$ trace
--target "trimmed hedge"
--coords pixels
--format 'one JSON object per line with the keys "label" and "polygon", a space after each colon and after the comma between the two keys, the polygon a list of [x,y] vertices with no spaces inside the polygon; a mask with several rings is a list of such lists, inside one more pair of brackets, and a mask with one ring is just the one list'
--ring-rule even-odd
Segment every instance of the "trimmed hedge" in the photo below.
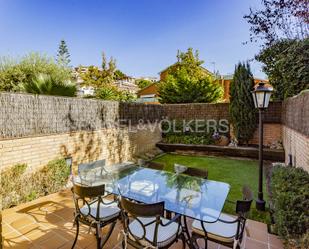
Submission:
{"label": "trimmed hedge", "polygon": [[309,228],[309,173],[301,168],[276,166],[272,171],[271,184],[272,199],[274,211],[275,228],[280,237],[287,241],[290,246],[294,248],[309,248],[308,238]]}

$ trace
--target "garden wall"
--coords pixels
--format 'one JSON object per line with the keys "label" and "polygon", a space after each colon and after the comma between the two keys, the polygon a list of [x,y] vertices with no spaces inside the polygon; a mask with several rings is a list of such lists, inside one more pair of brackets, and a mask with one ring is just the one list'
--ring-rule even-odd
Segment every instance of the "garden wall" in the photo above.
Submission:
{"label": "garden wall", "polygon": [[305,169],[309,172],[309,92],[307,91],[296,96],[289,98],[283,102],[282,114],[283,132],[283,144],[285,149],[286,159],[286,163],[289,164],[289,155],[293,156],[292,157],[292,163],[294,166],[301,167]]}
{"label": "garden wall", "polygon": [[[193,104],[167,104],[163,105],[163,108],[165,116],[170,119],[182,120],[183,119],[187,120],[194,119],[211,119],[218,120],[223,119],[230,120],[229,111],[229,103],[207,104]],[[264,145],[268,146],[279,141],[282,141],[282,131],[281,122],[282,102],[272,102],[267,110],[264,114]],[[249,143],[256,145],[258,144],[258,128]]]}
{"label": "garden wall", "polygon": [[[0,93],[0,169],[19,163],[25,163],[34,168],[45,164],[49,161],[58,157],[71,156],[75,165],[82,162],[104,159],[109,163],[115,163],[130,160],[136,155],[147,152],[155,147],[156,142],[161,141],[161,134],[159,128],[155,125],[154,121],[162,119],[162,108],[156,105],[130,104],[108,101],[104,101],[88,99],[59,97],[24,94]],[[144,125],[137,130],[139,117],[149,121],[149,125]]]}

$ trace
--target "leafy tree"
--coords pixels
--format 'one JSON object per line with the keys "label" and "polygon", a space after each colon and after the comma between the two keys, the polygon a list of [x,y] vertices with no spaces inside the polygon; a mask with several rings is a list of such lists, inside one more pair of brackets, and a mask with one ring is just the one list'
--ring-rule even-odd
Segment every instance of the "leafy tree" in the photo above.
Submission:
{"label": "leafy tree", "polygon": [[309,38],[300,41],[298,40],[281,40],[263,49],[256,57],[256,59],[264,64],[263,71],[267,74],[271,84],[274,88],[273,99],[279,100],[283,100],[288,97],[293,96],[304,90],[309,88]]}
{"label": "leafy tree", "polygon": [[137,86],[141,89],[142,89],[152,84],[153,84],[153,82],[145,79],[140,79],[136,81]]}
{"label": "leafy tree", "polygon": [[125,78],[128,77],[127,75],[118,69],[116,71],[115,69],[114,76],[115,81],[116,80],[120,80]]}
{"label": "leafy tree", "polygon": [[233,79],[230,88],[230,103],[229,110],[232,124],[234,129],[234,133],[236,137],[240,143],[247,143],[252,137],[254,132],[256,128],[256,113],[253,101],[251,92],[254,86],[254,79],[250,69],[250,65],[243,63],[239,63],[235,68]]}
{"label": "leafy tree", "polygon": [[192,48],[188,48],[187,52],[178,52],[177,58],[178,62],[168,70],[167,78],[159,83],[159,89],[160,103],[204,103],[215,102],[219,100],[222,96],[223,91],[221,87],[213,76],[206,72],[201,66],[203,63],[203,61],[199,60],[198,51],[194,53]]}
{"label": "leafy tree", "polygon": [[70,54],[68,50],[67,44],[66,44],[65,40],[61,40],[59,46],[57,56],[57,63],[60,65],[64,66],[68,66],[71,61],[70,58]]}
{"label": "leafy tree", "polygon": [[51,76],[50,75],[42,74],[38,74],[33,80],[29,82],[23,83],[20,87],[21,90],[28,93],[39,94],[49,95],[68,96],[75,96],[76,94],[77,89],[75,84],[74,84],[70,81],[69,80],[65,82],[59,81]]}
{"label": "leafy tree", "polygon": [[114,82],[115,78],[116,66],[116,61],[112,57],[108,63],[104,53],[102,53],[102,67],[101,69],[97,67],[93,66],[88,67],[88,70],[84,73],[80,73],[83,80],[83,85],[95,87],[93,88],[100,88],[107,84],[111,84]]}
{"label": "leafy tree", "polygon": [[51,77],[59,82],[64,82],[71,79],[71,71],[67,68],[59,65],[55,63],[53,59],[41,54],[37,53],[31,53],[19,59],[14,59],[6,57],[0,58],[0,91],[19,91],[19,86],[25,83],[32,82],[34,78],[36,78],[38,74],[43,74],[50,75]]}
{"label": "leafy tree", "polygon": [[309,36],[309,0],[262,0],[262,10],[254,10],[250,8],[250,14],[243,16],[248,22],[251,26],[250,30],[251,32],[251,41],[256,41],[257,39],[261,39],[266,41],[266,45],[270,45],[279,39],[303,39]]}

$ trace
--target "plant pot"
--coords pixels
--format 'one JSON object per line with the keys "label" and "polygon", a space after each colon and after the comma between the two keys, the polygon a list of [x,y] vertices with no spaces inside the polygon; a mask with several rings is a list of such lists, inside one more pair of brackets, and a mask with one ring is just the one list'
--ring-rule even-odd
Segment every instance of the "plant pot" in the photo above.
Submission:
{"label": "plant pot", "polygon": [[215,145],[220,146],[227,146],[229,144],[229,140],[228,137],[222,135],[219,140],[217,140],[215,141]]}

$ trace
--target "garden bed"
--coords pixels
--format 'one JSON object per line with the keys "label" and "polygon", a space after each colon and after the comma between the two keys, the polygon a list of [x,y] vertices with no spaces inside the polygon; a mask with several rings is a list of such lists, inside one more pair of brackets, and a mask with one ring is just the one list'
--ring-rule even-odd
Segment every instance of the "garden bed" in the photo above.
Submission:
{"label": "garden bed", "polygon": [[[258,159],[259,149],[254,147],[242,147],[244,146],[238,147],[225,146],[207,145],[203,145],[181,144],[172,144],[160,142],[156,144],[157,147],[166,152],[185,151],[196,152],[199,154],[212,155],[223,156],[240,157],[244,157]],[[284,150],[281,150],[264,148],[263,152],[263,156],[264,160],[277,161],[284,162],[285,158]]]}

